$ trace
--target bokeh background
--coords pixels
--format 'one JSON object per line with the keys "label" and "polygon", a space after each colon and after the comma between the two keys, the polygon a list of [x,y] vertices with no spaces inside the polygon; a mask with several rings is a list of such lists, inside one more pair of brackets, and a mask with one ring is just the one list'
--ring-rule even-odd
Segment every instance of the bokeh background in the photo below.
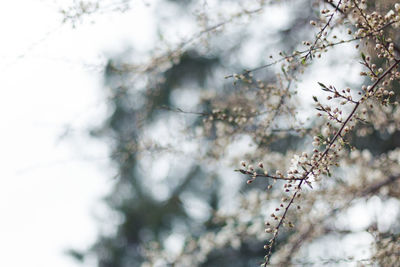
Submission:
{"label": "bokeh background", "polygon": [[[211,112],[212,106],[205,99],[219,90],[236,90],[230,80],[224,79],[225,75],[267,63],[270,54],[277,55],[281,50],[291,51],[315,33],[309,28],[309,21],[315,18],[316,7],[309,1],[279,1],[259,13],[256,4],[246,7],[255,18],[242,17],[229,21],[230,15],[244,7],[234,1],[174,1],[170,0],[138,1],[109,0],[91,1],[22,0],[18,1],[3,1],[0,5],[0,25],[2,36],[0,55],[0,77],[2,173],[0,181],[0,238],[0,266],[65,267],[90,266],[139,266],[144,259],[139,245],[155,241],[163,242],[172,253],[178,250],[187,235],[200,236],[206,231],[220,226],[211,219],[218,208],[234,209],[236,196],[248,190],[242,177],[233,171],[243,155],[252,151],[253,141],[244,135],[237,139],[221,154],[216,153],[213,133],[201,136],[201,123],[205,115],[181,112]],[[360,65],[346,64],[359,55],[351,44],[345,44],[338,50],[333,49],[323,61],[315,62],[298,83],[300,110],[299,118],[307,124],[313,95],[318,94],[316,79],[339,86],[361,84]],[[263,241],[248,240],[240,248],[228,247],[210,254],[204,266],[251,266],[263,257]],[[385,209],[383,221],[390,222],[397,214],[399,202],[393,199],[383,206],[379,201],[354,207],[347,219],[353,229],[364,229],[374,218],[374,209]],[[371,237],[360,230],[358,235],[340,242],[343,249],[358,247],[360,257],[367,257]],[[302,144],[302,139],[296,135],[265,143],[273,150],[281,152]],[[382,137],[382,146],[373,135],[375,148],[367,138],[359,145],[366,147],[371,144],[372,153],[381,153],[399,145],[395,137]],[[228,24],[211,32],[201,32],[202,22],[211,27],[221,22]],[[280,66],[271,66],[272,70],[259,74],[264,80],[273,80],[273,72]],[[174,59],[173,52],[178,48],[179,60]],[[367,204],[372,214],[364,211]],[[152,73],[146,77],[143,72]]]}

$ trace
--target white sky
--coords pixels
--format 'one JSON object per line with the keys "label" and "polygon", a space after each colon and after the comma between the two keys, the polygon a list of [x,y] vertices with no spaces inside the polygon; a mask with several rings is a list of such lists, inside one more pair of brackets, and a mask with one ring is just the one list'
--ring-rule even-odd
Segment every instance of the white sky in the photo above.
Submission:
{"label": "white sky", "polygon": [[[84,23],[73,30],[69,24],[61,24],[61,18],[58,12],[58,1],[20,0],[18,1],[0,1],[0,31],[1,35],[0,64],[0,119],[1,123],[0,154],[2,164],[0,183],[0,252],[0,266],[61,267],[80,266],[63,254],[64,250],[70,248],[85,248],[95,240],[98,227],[93,216],[100,199],[112,185],[112,171],[108,168],[107,147],[102,142],[91,139],[86,133],[90,127],[101,123],[106,113],[102,83],[102,68],[106,59],[105,53],[121,50],[120,45],[135,40],[135,46],[144,47],[150,42],[149,35],[140,30],[149,19],[142,19],[150,14],[151,8],[145,8],[143,4],[135,6],[135,15],[114,13],[95,18],[96,24]],[[68,126],[72,129],[66,138],[60,138]]]}

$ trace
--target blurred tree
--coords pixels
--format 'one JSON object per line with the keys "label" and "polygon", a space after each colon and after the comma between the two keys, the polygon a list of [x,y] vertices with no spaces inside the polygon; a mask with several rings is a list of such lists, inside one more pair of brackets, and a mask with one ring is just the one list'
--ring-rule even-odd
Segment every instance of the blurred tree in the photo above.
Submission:
{"label": "blurred tree", "polygon": [[[182,22],[197,29],[191,38],[173,45],[168,42],[164,53],[154,53],[147,64],[126,61],[130,53],[111,59],[105,68],[105,86],[110,89],[109,101],[112,112],[103,126],[93,132],[94,136],[108,139],[112,150],[111,158],[118,173],[114,188],[105,201],[119,219],[114,233],[102,235],[88,252],[70,251],[75,258],[82,260],[89,254],[95,255],[101,267],[154,266],[253,266],[263,262],[262,257],[266,254],[264,265],[272,262],[280,266],[335,264],[340,267],[355,262],[347,257],[357,255],[360,263],[365,262],[395,267],[400,257],[388,243],[393,244],[398,241],[399,225],[390,218],[387,229],[372,226],[382,223],[379,218],[364,228],[363,232],[375,238],[374,247],[364,260],[355,248],[344,256],[337,254],[347,252],[339,249],[325,255],[314,247],[332,247],[329,241],[355,235],[357,230],[340,222],[358,202],[376,196],[384,203],[388,199],[396,200],[396,209],[400,211],[399,197],[400,153],[398,140],[400,121],[397,105],[400,74],[397,70],[399,52],[394,33],[400,23],[399,14],[400,7],[389,1],[245,1],[241,3],[225,0],[200,3],[196,1],[166,1],[157,2],[160,42],[173,39],[170,29]],[[346,73],[338,74],[347,65],[354,67],[355,50],[361,55],[363,87]],[[319,84],[312,107],[304,99],[301,81],[311,78]],[[323,83],[312,76],[322,68],[330,68],[329,78],[334,79],[343,90]],[[232,178],[240,179],[239,173],[246,175],[249,186],[235,185]],[[245,159],[235,174],[231,171],[240,159]],[[310,24],[317,27],[317,33],[310,31]],[[196,24],[188,15],[193,12]],[[236,73],[221,79],[227,72]],[[340,70],[331,78],[333,70]],[[320,112],[315,117],[314,107]],[[256,166],[247,162],[259,162]]]}

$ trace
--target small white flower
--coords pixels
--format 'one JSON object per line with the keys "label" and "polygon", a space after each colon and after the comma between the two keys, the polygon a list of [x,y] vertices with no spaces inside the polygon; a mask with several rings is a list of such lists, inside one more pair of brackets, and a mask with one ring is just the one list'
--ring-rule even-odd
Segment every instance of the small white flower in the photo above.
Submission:
{"label": "small white flower", "polygon": [[388,19],[395,15],[394,11],[392,10],[391,10],[388,12],[387,13],[385,16],[386,19]]}
{"label": "small white flower", "polygon": [[324,127],[322,130],[322,135],[326,137],[329,135],[329,128],[328,127]]}

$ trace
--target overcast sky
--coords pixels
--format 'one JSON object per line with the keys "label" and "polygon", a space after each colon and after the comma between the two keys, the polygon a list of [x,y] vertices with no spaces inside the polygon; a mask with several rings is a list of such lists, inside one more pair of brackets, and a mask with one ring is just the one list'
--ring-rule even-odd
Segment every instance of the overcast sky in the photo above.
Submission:
{"label": "overcast sky", "polygon": [[84,248],[94,241],[98,228],[93,215],[103,214],[98,201],[112,185],[112,171],[108,168],[107,147],[101,142],[88,137],[87,132],[90,128],[101,123],[107,113],[102,84],[102,71],[108,54],[121,50],[121,44],[134,42],[137,47],[145,46],[149,43],[148,33],[144,33],[141,29],[149,19],[151,7],[145,7],[143,3],[136,4],[135,9],[137,15],[113,13],[95,17],[96,23],[85,22],[74,29],[69,25],[61,23],[61,17],[58,11],[61,1],[20,0],[16,1],[1,1],[0,8],[1,47],[0,54],[0,106],[1,148],[0,209],[1,214],[0,229],[0,266],[61,267],[78,266],[74,261],[63,255],[64,250],[70,248]]}

